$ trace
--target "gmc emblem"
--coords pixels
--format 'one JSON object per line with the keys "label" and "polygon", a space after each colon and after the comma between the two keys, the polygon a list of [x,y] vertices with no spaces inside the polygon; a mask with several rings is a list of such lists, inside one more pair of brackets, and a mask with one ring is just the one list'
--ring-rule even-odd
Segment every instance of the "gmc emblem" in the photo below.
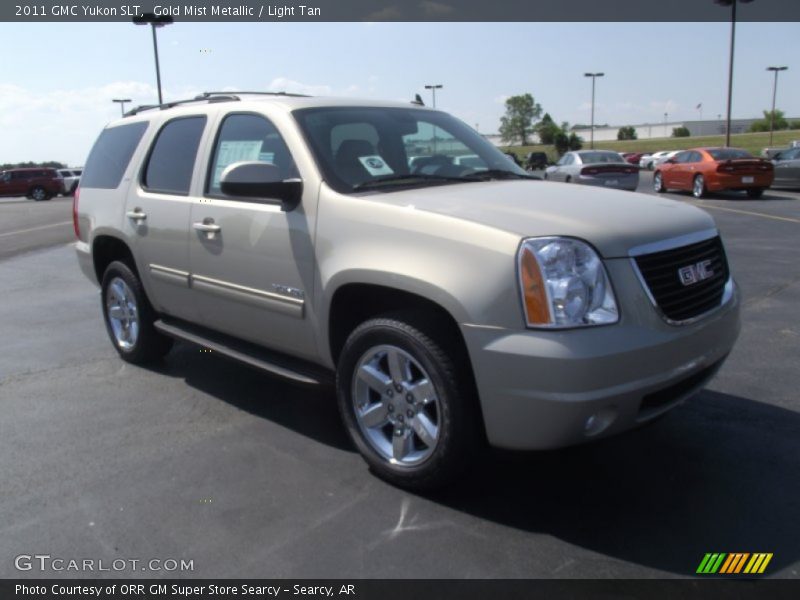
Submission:
{"label": "gmc emblem", "polygon": [[694,284],[707,279],[713,276],[714,272],[711,268],[711,260],[705,260],[698,263],[680,268],[678,271],[678,275],[682,285],[687,286]]}

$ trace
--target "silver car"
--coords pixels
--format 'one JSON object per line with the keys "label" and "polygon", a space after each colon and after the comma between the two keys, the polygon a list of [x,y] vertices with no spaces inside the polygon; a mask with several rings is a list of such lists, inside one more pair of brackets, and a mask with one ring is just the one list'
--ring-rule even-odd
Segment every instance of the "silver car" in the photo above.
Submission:
{"label": "silver car", "polygon": [[[408,489],[444,485],[471,463],[484,444],[513,449],[546,449],[586,442],[639,426],[680,404],[705,385],[728,356],[739,331],[739,297],[713,217],[695,207],[660,197],[537,181],[466,124],[443,112],[410,104],[239,92],[205,95],[166,106],[137,108],[104,129],[90,155],[73,209],[77,256],[83,272],[101,288],[100,307],[112,345],[125,362],[143,363],[164,358],[176,338],[265,371],[307,386],[334,382],[344,428],[375,473]],[[628,167],[599,161],[588,166]]]}
{"label": "silver car", "polygon": [[585,150],[568,152],[554,165],[546,169],[544,178],[550,180],[634,191],[637,187],[639,182],[639,168],[634,165],[630,165],[620,154],[612,151],[596,150]]}
{"label": "silver car", "polygon": [[772,161],[774,165],[774,177],[773,186],[790,187],[800,187],[800,147],[783,150],[774,155]]}

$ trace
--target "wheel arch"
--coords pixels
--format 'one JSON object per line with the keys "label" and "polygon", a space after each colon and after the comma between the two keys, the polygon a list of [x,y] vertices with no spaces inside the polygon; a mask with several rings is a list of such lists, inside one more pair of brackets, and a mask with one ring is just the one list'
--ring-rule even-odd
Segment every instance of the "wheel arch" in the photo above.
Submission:
{"label": "wheel arch", "polygon": [[98,282],[102,281],[103,275],[109,264],[114,261],[120,261],[124,263],[138,276],[139,274],[133,254],[126,242],[117,237],[104,234],[95,237],[92,242],[92,260],[95,273]]}

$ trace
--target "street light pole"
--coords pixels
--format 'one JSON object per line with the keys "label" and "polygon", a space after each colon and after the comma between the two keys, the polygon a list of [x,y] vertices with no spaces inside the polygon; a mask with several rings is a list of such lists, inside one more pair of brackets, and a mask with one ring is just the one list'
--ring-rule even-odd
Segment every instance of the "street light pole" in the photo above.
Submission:
{"label": "street light pole", "polygon": [[436,89],[440,89],[444,86],[441,84],[433,84],[431,85],[424,85],[425,89],[430,89],[432,92],[432,108],[436,108]]}
{"label": "street light pole", "polygon": [[[444,86],[441,84],[431,84],[429,85],[424,85],[425,89],[430,89],[432,92],[432,108],[436,109],[436,90],[441,88]],[[436,128],[434,125],[433,130],[433,153],[436,154],[437,148]]]}
{"label": "street light pole", "polygon": [[[731,115],[733,76],[735,36],[736,12],[737,0],[714,0],[714,2],[722,6],[731,6],[731,26],[730,47],[729,68],[728,87],[727,106],[726,129],[726,139],[725,146],[730,147]],[[745,3],[749,3],[754,0],[738,0],[738,2]]]}
{"label": "street light pole", "polygon": [[125,103],[127,103],[131,102],[131,99],[112,99],[112,102],[117,103],[119,103],[121,108],[121,116],[124,116],[125,113],[124,108]]}
{"label": "street light pole", "polygon": [[175,21],[171,16],[165,15],[156,16],[154,13],[146,13],[132,18],[133,23],[137,25],[143,25],[150,24],[152,32],[157,82],[159,104],[163,104],[159,61],[157,41],[156,28],[171,24]]}
{"label": "street light pole", "polygon": [[770,131],[769,146],[772,146],[773,141],[774,121],[776,105],[776,97],[778,73],[789,68],[786,66],[777,67],[771,66],[766,69],[774,72],[774,80],[772,104],[772,109],[770,117]]}
{"label": "street light pole", "polygon": [[664,114],[664,137],[667,137],[667,128],[668,114],[666,111]]}
{"label": "street light pole", "polygon": [[592,88],[591,111],[590,134],[590,149],[593,149],[594,127],[595,94],[595,84],[596,78],[604,76],[604,73],[600,72],[598,73],[585,73],[584,76],[592,78]]}

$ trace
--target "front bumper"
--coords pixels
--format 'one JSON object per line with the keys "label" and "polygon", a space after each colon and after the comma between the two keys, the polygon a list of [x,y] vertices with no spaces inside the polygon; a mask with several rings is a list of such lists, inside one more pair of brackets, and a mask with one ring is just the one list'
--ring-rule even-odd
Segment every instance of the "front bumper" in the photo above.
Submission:
{"label": "front bumper", "polygon": [[737,289],[727,303],[695,323],[682,326],[669,325],[659,315],[644,295],[630,294],[621,307],[621,321],[615,325],[567,330],[531,330],[519,331],[471,325],[462,325],[477,384],[488,440],[494,446],[512,449],[547,449],[567,446],[618,433],[650,420],[681,403],[702,388],[721,366],[739,334],[739,294]]}

